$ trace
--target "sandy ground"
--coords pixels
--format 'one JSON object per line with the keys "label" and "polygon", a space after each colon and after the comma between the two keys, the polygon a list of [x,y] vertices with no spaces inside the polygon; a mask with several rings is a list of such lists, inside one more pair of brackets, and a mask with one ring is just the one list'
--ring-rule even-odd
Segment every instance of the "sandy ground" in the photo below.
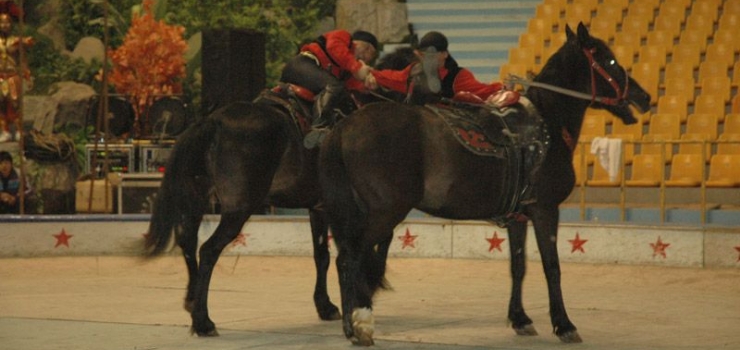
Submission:
{"label": "sandy ground", "polygon": [[[519,337],[507,326],[506,315],[510,284],[507,262],[479,260],[413,259],[389,259],[388,278],[394,289],[376,295],[376,349],[740,349],[740,269],[705,269],[638,266],[563,264],[563,288],[568,312],[584,340],[584,344],[563,344],[551,333],[544,276],[539,263],[530,262],[524,291],[525,307],[540,333],[537,337]],[[197,338],[189,334],[190,317],[181,307],[187,275],[180,257],[166,257],[147,262],[131,257],[67,257],[0,260],[0,349],[16,350],[77,349],[352,349],[342,334],[340,322],[319,322],[312,303],[313,263],[309,257],[240,257],[223,257],[216,270],[211,288],[210,313],[221,333],[219,338]],[[336,303],[340,302],[336,274],[332,264],[329,278],[330,294]]]}

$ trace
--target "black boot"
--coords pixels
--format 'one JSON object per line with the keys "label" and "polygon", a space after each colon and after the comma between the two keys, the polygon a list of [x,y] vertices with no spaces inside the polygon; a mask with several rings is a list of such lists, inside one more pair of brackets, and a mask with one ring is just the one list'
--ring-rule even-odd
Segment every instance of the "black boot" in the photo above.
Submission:
{"label": "black boot", "polygon": [[341,91],[337,91],[336,87],[329,85],[318,96],[314,104],[314,118],[311,126],[311,130],[304,138],[304,147],[311,149],[319,145],[331,128],[336,122],[336,117],[339,100],[341,97]]}

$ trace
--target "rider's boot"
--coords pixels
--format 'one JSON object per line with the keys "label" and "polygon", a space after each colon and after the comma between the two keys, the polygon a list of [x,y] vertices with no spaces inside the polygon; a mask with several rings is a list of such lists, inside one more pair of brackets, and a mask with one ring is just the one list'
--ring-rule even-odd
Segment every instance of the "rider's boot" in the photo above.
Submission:
{"label": "rider's boot", "polygon": [[435,48],[429,47],[424,53],[420,62],[416,64],[412,67],[410,72],[411,86],[409,100],[411,104],[424,104],[432,101],[438,99],[438,94],[441,90],[441,80],[438,73],[439,67]]}
{"label": "rider's boot", "polygon": [[336,122],[336,110],[339,106],[341,94],[336,87],[329,85],[318,95],[314,105],[314,118],[311,126],[311,130],[304,138],[304,147],[310,149],[319,145],[331,128]]}
{"label": "rider's boot", "polygon": [[502,108],[510,106],[515,104],[519,102],[520,94],[516,91],[512,90],[502,89],[495,93],[490,96],[485,102],[490,105],[498,108]]}

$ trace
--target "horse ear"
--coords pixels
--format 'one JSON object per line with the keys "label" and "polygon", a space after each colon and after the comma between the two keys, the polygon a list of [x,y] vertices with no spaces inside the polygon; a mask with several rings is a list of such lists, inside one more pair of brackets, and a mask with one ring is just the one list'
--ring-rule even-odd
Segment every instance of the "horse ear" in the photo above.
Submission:
{"label": "horse ear", "polygon": [[586,27],[583,23],[584,22],[579,22],[578,29],[577,27],[578,34],[578,38],[580,43],[583,44],[587,43],[590,38],[591,38],[587,28]]}
{"label": "horse ear", "polygon": [[574,39],[575,35],[575,34],[568,24],[566,23],[565,29],[567,41],[571,41]]}

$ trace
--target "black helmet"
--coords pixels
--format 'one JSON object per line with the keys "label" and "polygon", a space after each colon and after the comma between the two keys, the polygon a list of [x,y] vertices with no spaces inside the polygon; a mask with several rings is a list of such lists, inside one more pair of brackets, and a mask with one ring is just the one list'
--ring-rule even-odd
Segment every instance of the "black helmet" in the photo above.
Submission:
{"label": "black helmet", "polygon": [[366,42],[370,44],[377,50],[378,50],[378,46],[379,44],[377,38],[371,33],[366,31],[358,30],[352,34],[352,39],[355,40],[362,41]]}
{"label": "black helmet", "polygon": [[418,48],[421,50],[425,50],[429,47],[434,47],[438,52],[447,51],[448,49],[448,41],[446,37],[441,33],[436,31],[432,31],[425,34],[419,42]]}

